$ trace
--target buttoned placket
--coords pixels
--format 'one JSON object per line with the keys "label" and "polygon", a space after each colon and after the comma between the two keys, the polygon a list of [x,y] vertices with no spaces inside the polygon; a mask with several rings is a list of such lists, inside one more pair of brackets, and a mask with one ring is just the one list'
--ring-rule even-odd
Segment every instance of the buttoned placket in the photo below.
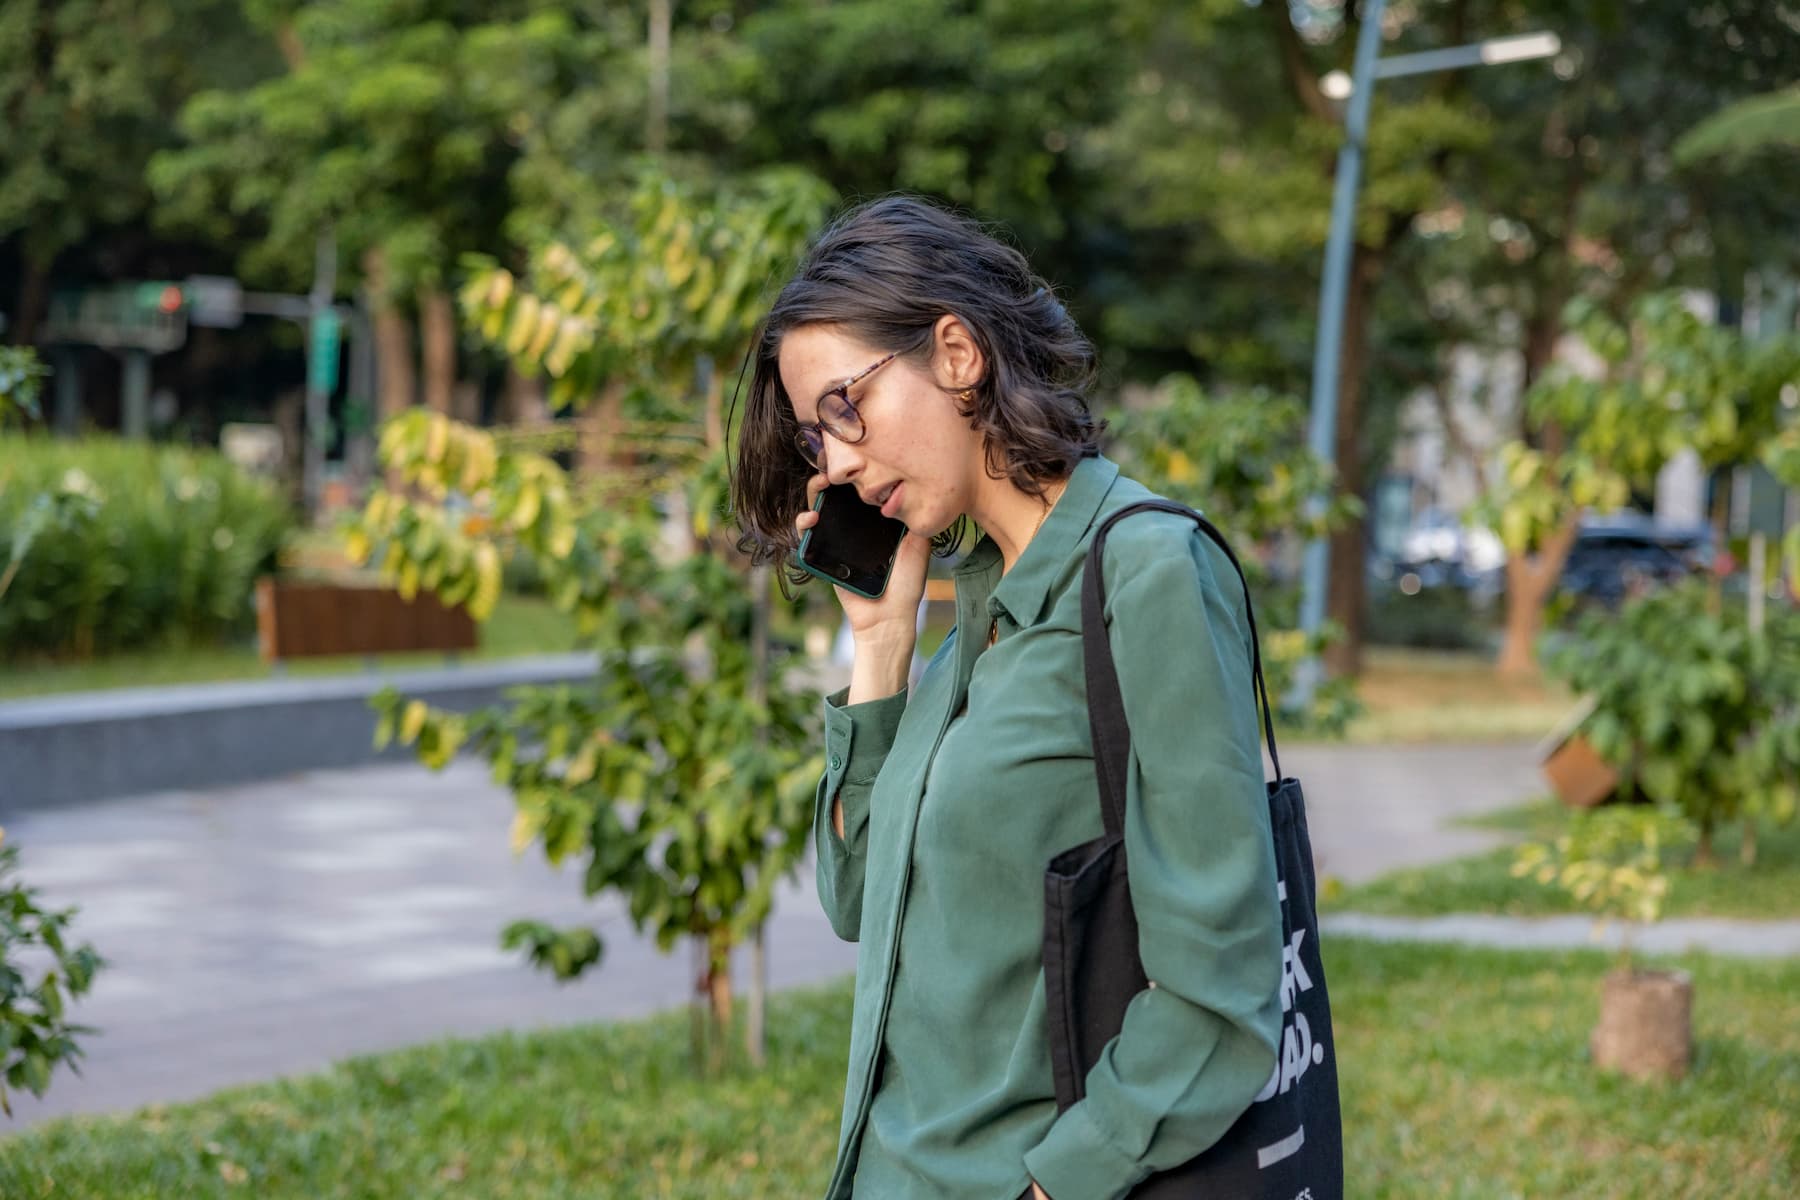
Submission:
{"label": "buttoned placket", "polygon": [[[987,647],[986,642],[962,638],[960,630],[980,627],[979,615],[986,611],[994,621],[1004,610],[992,597],[993,576],[997,576],[997,559],[990,561],[967,559],[956,571],[958,621],[951,634],[954,638],[954,684],[942,705],[937,731],[924,767],[910,789],[910,808],[901,840],[905,847],[901,870],[884,933],[888,940],[882,977],[880,1015],[860,1068],[862,1081],[850,1144],[860,1149],[883,1053],[906,899],[912,867],[914,837],[930,771],[946,733],[965,703],[976,662]],[[828,1196],[847,1194],[846,1166],[856,1161],[857,1153],[843,1153],[827,1191]]]}
{"label": "buttoned placket", "polygon": [[[853,1028],[842,1145],[826,1194],[830,1200],[848,1197],[861,1151],[886,1045],[908,891],[912,883],[915,846],[925,792],[943,741],[967,701],[974,671],[989,642],[981,634],[992,628],[998,641],[1000,617],[1007,618],[1009,635],[1041,618],[1047,592],[1062,560],[1060,549],[1048,559],[1041,556],[1003,573],[1001,557],[992,542],[984,539],[956,569],[957,621],[941,667],[950,667],[948,680],[935,673],[924,681],[911,702],[925,729],[933,729],[929,742],[907,740],[907,757],[924,752],[924,759],[901,785],[882,795],[882,839],[891,874],[877,877],[872,859],[864,889],[865,910],[859,935],[866,958],[859,957],[857,1007],[874,1010],[865,1037]],[[1039,532],[1061,525],[1056,541],[1074,547],[1118,475],[1117,467],[1104,459],[1081,464],[1086,476],[1080,489],[1062,498]]]}

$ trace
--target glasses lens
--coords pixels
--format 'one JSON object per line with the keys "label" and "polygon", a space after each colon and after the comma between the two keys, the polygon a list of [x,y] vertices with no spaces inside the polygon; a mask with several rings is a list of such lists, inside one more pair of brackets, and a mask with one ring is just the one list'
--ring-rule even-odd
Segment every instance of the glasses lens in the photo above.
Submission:
{"label": "glasses lens", "polygon": [[856,408],[851,404],[845,391],[839,390],[825,394],[819,405],[819,423],[838,440],[847,444],[854,444],[860,441],[863,435],[863,426]]}
{"label": "glasses lens", "polygon": [[822,440],[819,430],[815,427],[808,427],[800,430],[795,436],[795,444],[807,461],[816,467],[820,465],[823,448]]}

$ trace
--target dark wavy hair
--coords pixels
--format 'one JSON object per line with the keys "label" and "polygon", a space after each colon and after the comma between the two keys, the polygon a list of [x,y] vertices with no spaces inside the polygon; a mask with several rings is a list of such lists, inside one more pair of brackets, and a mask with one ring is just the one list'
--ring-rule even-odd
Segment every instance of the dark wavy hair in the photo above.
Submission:
{"label": "dark wavy hair", "polygon": [[[792,520],[806,506],[805,484],[814,471],[795,447],[797,425],[777,367],[781,339],[791,330],[814,323],[833,323],[880,351],[893,352],[922,366],[931,360],[935,322],[948,313],[959,317],[983,352],[988,371],[959,410],[986,439],[988,473],[1036,496],[1071,471],[1078,459],[1096,454],[1103,423],[1090,412],[1086,396],[1096,373],[1095,349],[1023,256],[971,220],[914,197],[890,196],[863,204],[838,217],[814,244],[761,323],[752,347],[754,363],[731,484],[732,506],[743,534],[739,546],[755,560],[789,563],[799,541]],[[963,521],[933,538],[936,553],[951,553],[962,538]],[[789,577],[798,584],[808,577],[796,571]]]}

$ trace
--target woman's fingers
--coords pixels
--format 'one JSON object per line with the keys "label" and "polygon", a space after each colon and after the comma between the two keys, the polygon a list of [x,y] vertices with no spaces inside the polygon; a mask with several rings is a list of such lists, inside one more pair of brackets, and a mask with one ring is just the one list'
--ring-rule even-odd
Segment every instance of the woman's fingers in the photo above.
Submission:
{"label": "woman's fingers", "polygon": [[796,530],[803,531],[810,528],[818,522],[818,514],[812,510],[818,496],[829,484],[828,478],[822,473],[809,478],[806,491],[807,506],[795,519]]}
{"label": "woman's fingers", "polygon": [[898,588],[902,595],[911,597],[913,604],[923,592],[930,554],[930,539],[909,531],[900,543],[892,570],[892,585]]}

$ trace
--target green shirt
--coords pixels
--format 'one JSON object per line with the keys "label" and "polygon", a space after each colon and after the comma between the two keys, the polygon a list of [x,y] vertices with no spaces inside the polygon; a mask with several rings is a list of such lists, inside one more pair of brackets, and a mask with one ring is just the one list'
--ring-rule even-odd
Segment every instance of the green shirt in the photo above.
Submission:
{"label": "green shirt", "polygon": [[[1054,855],[1102,834],[1083,682],[1079,581],[1092,532],[1103,515],[1152,494],[1101,456],[1080,461],[1059,501],[1008,573],[992,540],[980,541],[956,570],[957,624],[910,693],[846,707],[844,691],[825,701],[826,774],[819,786],[815,830],[819,896],[836,933],[859,944],[844,1115],[828,1200],[1015,1200],[1034,1178],[1054,1200],[1118,1198],[1151,1172],[1183,1163],[1218,1139],[1261,1089],[1276,1065],[1283,944],[1242,590],[1228,561],[1185,517],[1136,514],[1110,532],[1105,557],[1108,627],[1133,741],[1124,838],[1148,988],[1131,1001],[1123,1028],[1086,1079],[1086,1098],[1059,1116],[1055,1105],[1040,954],[1045,866]],[[837,837],[830,820],[832,796],[843,804],[846,838]]]}

